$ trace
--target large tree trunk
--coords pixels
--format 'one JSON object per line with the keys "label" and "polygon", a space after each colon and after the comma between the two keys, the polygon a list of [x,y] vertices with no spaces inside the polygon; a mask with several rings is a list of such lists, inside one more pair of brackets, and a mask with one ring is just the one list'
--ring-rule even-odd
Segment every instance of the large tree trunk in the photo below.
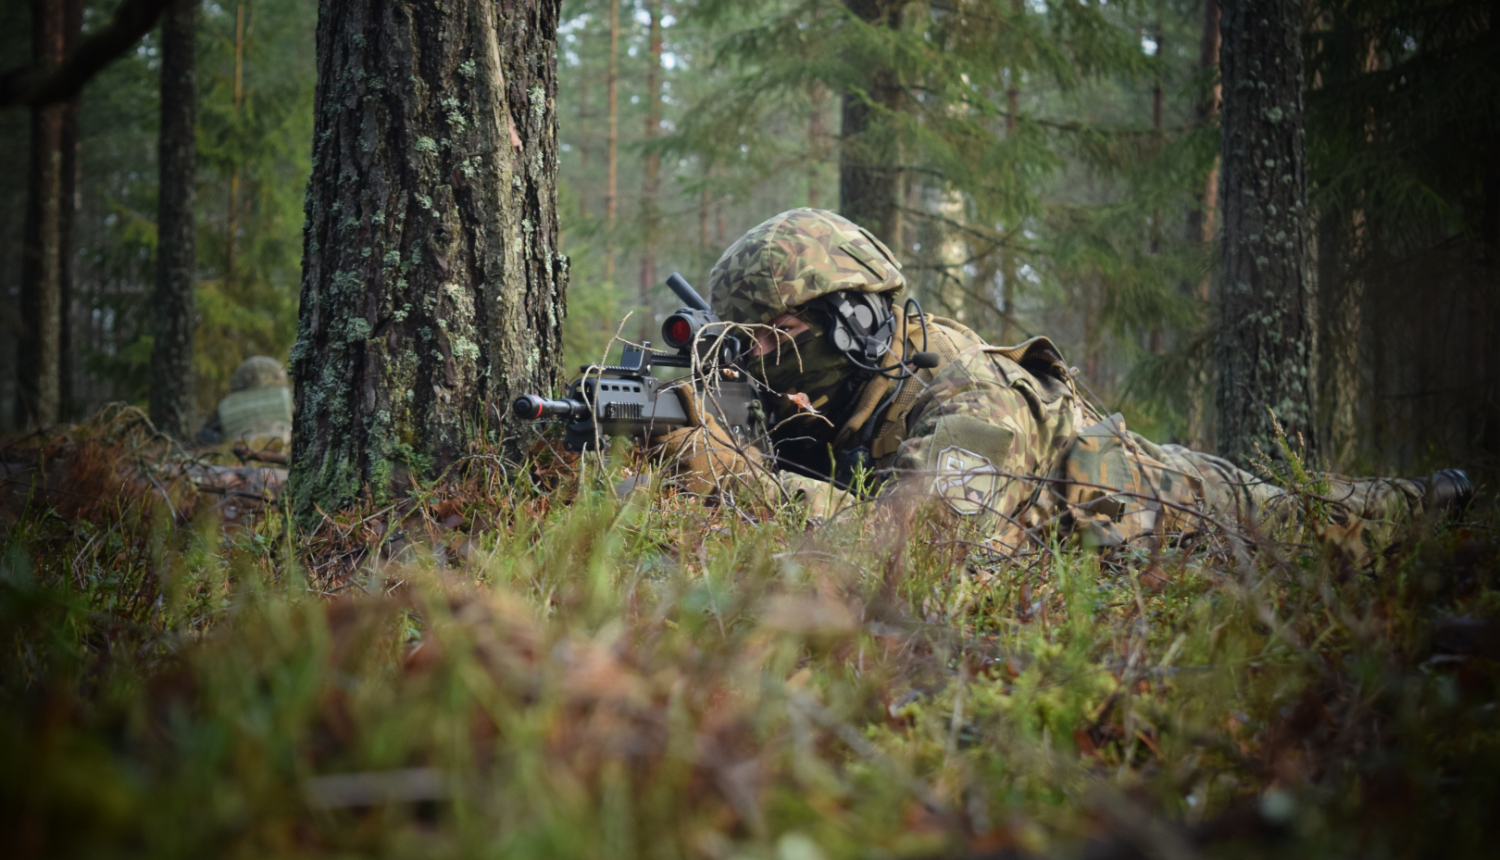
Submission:
{"label": "large tree trunk", "polygon": [[194,120],[196,96],[195,70],[196,0],[174,0],[162,17],[161,113],[159,133],[159,177],[157,275],[152,311],[154,341],[151,355],[150,416],[159,430],[182,439],[188,437],[194,408],[193,383],[194,290],[196,265],[194,216],[196,151]]}
{"label": "large tree trunk", "polygon": [[[30,425],[45,427],[58,422],[61,412],[61,343],[64,315],[62,303],[61,258],[62,251],[63,165],[62,141],[65,109],[58,104],[31,108],[30,160],[20,298],[23,330],[18,359],[16,420],[25,415]],[[32,31],[34,63],[38,69],[52,70],[61,64],[64,54],[65,18],[61,4],[47,0],[33,0]]]}
{"label": "large tree trunk", "polygon": [[1312,287],[1307,256],[1300,6],[1290,0],[1250,3],[1246,0],[1224,2],[1221,28],[1224,242],[1219,345],[1218,438],[1220,453],[1247,466],[1260,450],[1270,457],[1276,451],[1269,412],[1273,412],[1293,439],[1299,434],[1309,447],[1315,446],[1312,369],[1315,349]]}
{"label": "large tree trunk", "polygon": [[[899,253],[901,248],[903,187],[899,144],[889,125],[880,120],[881,112],[901,110],[905,98],[895,70],[881,67],[871,71],[865,95],[850,93],[843,96],[840,154],[840,214],[869,230]],[[895,29],[901,28],[902,0],[845,0],[846,6],[862,21]]]}
{"label": "large tree trunk", "polygon": [[512,399],[523,392],[549,392],[557,381],[568,260],[557,251],[556,32],[560,0],[450,0],[441,4],[411,4],[374,0],[322,0],[318,24],[314,159],[309,191],[298,339],[291,356],[297,403],[290,485],[295,512],[304,522],[370,496],[383,499],[411,477],[430,476],[462,454],[478,426],[500,438]]}
{"label": "large tree trunk", "polygon": [[655,325],[653,309],[653,289],[657,283],[656,269],[659,240],[660,216],[659,210],[660,154],[649,146],[659,136],[661,121],[662,73],[661,62],[663,47],[661,22],[662,0],[648,0],[647,7],[649,18],[649,51],[646,91],[646,114],[644,128],[644,140],[648,148],[644,154],[641,207],[642,247],[639,292],[639,301],[644,309],[641,325],[641,340],[652,339]]}

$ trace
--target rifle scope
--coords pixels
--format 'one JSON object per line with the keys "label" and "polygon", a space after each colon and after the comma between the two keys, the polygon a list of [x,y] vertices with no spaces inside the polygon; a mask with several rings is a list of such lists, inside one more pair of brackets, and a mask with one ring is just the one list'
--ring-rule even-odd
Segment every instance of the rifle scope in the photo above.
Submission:
{"label": "rifle scope", "polygon": [[666,318],[662,326],[662,337],[670,347],[681,350],[691,345],[704,325],[710,321],[703,312],[684,308]]}

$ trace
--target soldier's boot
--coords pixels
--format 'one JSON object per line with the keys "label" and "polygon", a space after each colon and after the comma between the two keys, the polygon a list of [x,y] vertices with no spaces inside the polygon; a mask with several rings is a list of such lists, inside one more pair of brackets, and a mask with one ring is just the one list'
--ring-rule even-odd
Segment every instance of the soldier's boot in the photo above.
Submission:
{"label": "soldier's boot", "polygon": [[1472,501],[1475,493],[1474,485],[1470,477],[1461,469],[1452,468],[1439,470],[1426,479],[1419,479],[1425,486],[1423,504],[1425,509],[1461,516]]}

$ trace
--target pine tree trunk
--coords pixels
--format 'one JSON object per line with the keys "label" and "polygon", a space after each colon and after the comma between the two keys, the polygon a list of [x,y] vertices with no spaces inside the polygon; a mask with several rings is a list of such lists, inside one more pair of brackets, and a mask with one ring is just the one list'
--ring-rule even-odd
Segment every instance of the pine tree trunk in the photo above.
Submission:
{"label": "pine tree trunk", "polygon": [[663,47],[661,21],[663,0],[649,0],[647,7],[649,18],[649,52],[646,91],[646,115],[644,129],[644,140],[648,148],[644,154],[641,207],[642,247],[639,292],[639,302],[644,309],[641,325],[641,340],[652,339],[655,322],[653,311],[653,289],[657,283],[656,269],[660,220],[658,201],[660,174],[660,153],[648,147],[659,136],[661,120],[662,75],[661,62]]}
{"label": "pine tree trunk", "polygon": [[[231,167],[230,172],[226,218],[226,241],[223,279],[227,292],[232,295],[236,280],[236,257],[239,208],[240,165],[237,160]],[[233,52],[234,57],[231,100],[232,115],[237,126],[243,98],[243,57],[245,42],[245,4],[239,2],[236,6],[236,25]]]}
{"label": "pine tree trunk", "polygon": [[[590,142],[589,86],[590,80],[587,70],[587,63],[581,58],[587,55],[580,43],[579,85],[579,105],[577,121],[577,138],[579,142],[580,164],[580,175],[588,177],[591,151]],[[586,222],[589,214],[588,199],[588,183],[578,189],[578,212],[580,220]],[[586,30],[579,37],[581,44],[587,34]]]}
{"label": "pine tree trunk", "polygon": [[[1155,48],[1153,55],[1158,64],[1154,75],[1152,95],[1152,127],[1153,131],[1151,156],[1153,160],[1160,157],[1164,145],[1163,126],[1163,78],[1165,49],[1164,0],[1157,0],[1154,32]],[[1149,247],[1152,255],[1160,254],[1162,247],[1161,211],[1155,208],[1151,216],[1150,239]],[[1164,330],[1158,323],[1148,332],[1147,351],[1153,355],[1161,355],[1164,350]]]}
{"label": "pine tree trunk", "polygon": [[[1215,230],[1214,217],[1217,206],[1219,174],[1217,157],[1205,178],[1198,205],[1188,212],[1186,222],[1186,237],[1191,242],[1212,243]],[[1200,42],[1199,73],[1218,69],[1221,42],[1221,12],[1219,0],[1205,0],[1203,29]],[[1195,108],[1195,119],[1199,125],[1206,125],[1217,119],[1222,86],[1217,81]],[[1184,286],[1203,302],[1209,301],[1209,279],[1205,276],[1194,286]]]}
{"label": "pine tree trunk", "polygon": [[613,282],[615,267],[614,231],[616,224],[618,197],[618,105],[617,97],[618,77],[618,51],[620,32],[619,7],[621,0],[610,0],[610,28],[606,85],[606,104],[607,116],[605,214],[606,242],[606,281]]}
{"label": "pine tree trunk", "polygon": [[[73,390],[74,348],[71,311],[78,278],[76,231],[80,202],[79,121],[81,102],[81,94],[64,104],[60,133],[61,170],[59,180],[59,331],[58,349],[59,403],[59,420],[72,420],[76,407]],[[62,0],[63,28],[63,54],[70,55],[76,50],[81,39],[83,0]]]}
{"label": "pine tree trunk", "polygon": [[1287,0],[1251,4],[1245,0],[1224,2],[1221,27],[1224,240],[1219,343],[1218,442],[1222,455],[1247,466],[1259,449],[1270,457],[1276,451],[1269,412],[1274,412],[1293,441],[1299,433],[1308,446],[1315,446],[1312,372],[1315,348],[1312,287],[1307,254],[1300,5]]}
{"label": "pine tree trunk", "polygon": [[810,84],[808,90],[810,105],[808,128],[809,156],[807,167],[807,205],[811,208],[819,208],[820,195],[819,190],[821,166],[824,158],[824,119],[827,88],[823,81],[814,79]]}
{"label": "pine tree trunk", "polygon": [[308,192],[298,340],[291,353],[297,404],[290,486],[295,514],[305,523],[368,498],[382,499],[402,489],[407,479],[433,475],[464,453],[478,427],[501,439],[513,398],[524,392],[550,392],[557,382],[568,262],[557,250],[556,34],[560,0],[451,0],[440,5],[391,3],[380,0],[322,0],[319,13],[313,171]]}
{"label": "pine tree trunk", "polygon": [[[1185,219],[1185,237],[1188,242],[1198,244],[1200,257],[1204,263],[1201,273],[1196,279],[1184,278],[1180,285],[1180,292],[1206,306],[1210,301],[1211,267],[1207,265],[1216,229],[1215,216],[1218,204],[1219,160],[1217,154],[1203,178],[1195,206],[1190,207]],[[1215,79],[1195,106],[1195,121],[1201,127],[1217,122],[1221,89],[1217,79],[1220,48],[1220,0],[1205,0],[1200,40],[1200,54],[1197,67],[1198,74],[1211,73]],[[1186,441],[1193,447],[1205,450],[1214,449],[1213,411],[1197,393],[1210,389],[1211,368],[1203,367],[1196,372],[1192,391],[1185,399]]]}
{"label": "pine tree trunk", "polygon": [[151,357],[150,417],[159,430],[179,438],[188,438],[193,414],[193,363],[195,256],[194,182],[196,161],[194,122],[196,96],[195,67],[197,3],[193,0],[174,0],[162,14],[161,115],[159,133],[159,176],[157,274],[152,310],[154,340]]}
{"label": "pine tree trunk", "polygon": [[[1015,300],[1016,273],[1015,258],[1010,248],[1002,246],[999,250],[999,269],[1001,280],[1001,343],[1011,343],[1018,339],[1014,335],[1019,329],[1016,319]],[[1015,134],[1019,118],[1020,70],[1012,65],[1007,71],[1009,80],[1006,92],[1007,108],[1005,119],[1006,140],[1012,140]],[[1024,6],[1021,0],[1012,0],[1011,16],[1019,21],[1024,14]],[[1014,225],[1006,225],[1011,234],[1017,234]],[[991,271],[989,278],[994,279]]]}
{"label": "pine tree trunk", "polygon": [[[63,188],[63,129],[65,108],[60,104],[31,108],[30,131],[30,168],[27,195],[20,301],[23,330],[18,359],[16,420],[24,415],[31,426],[46,427],[56,423],[61,417],[61,345],[63,322],[61,267]],[[34,63],[47,70],[59,65],[63,59],[65,22],[61,5],[47,0],[33,0],[32,31]]]}
{"label": "pine tree trunk", "polygon": [[[1364,235],[1364,214],[1358,209],[1348,211],[1334,204],[1317,211],[1315,251],[1318,361],[1316,382],[1317,424],[1320,432],[1319,445],[1330,466],[1335,466],[1354,452],[1360,430],[1356,409],[1361,396],[1360,349],[1364,280],[1359,272],[1361,260],[1370,259]],[[1368,35],[1366,51],[1347,57],[1351,62],[1326,64],[1311,86],[1343,88],[1359,76],[1379,69],[1377,42]],[[1318,26],[1331,38],[1336,12],[1325,11]],[[1367,125],[1357,131],[1368,138],[1377,131]]]}
{"label": "pine tree trunk", "polygon": [[[880,109],[901,110],[905,100],[895,70],[877,67],[872,73],[865,89],[868,96],[850,93],[843,96],[840,159],[840,214],[869,230],[899,253],[901,248],[903,187],[899,148],[888,127],[879,120]],[[894,30],[901,28],[901,11],[904,3],[899,0],[845,0],[845,5],[861,20],[869,24],[882,24]]]}

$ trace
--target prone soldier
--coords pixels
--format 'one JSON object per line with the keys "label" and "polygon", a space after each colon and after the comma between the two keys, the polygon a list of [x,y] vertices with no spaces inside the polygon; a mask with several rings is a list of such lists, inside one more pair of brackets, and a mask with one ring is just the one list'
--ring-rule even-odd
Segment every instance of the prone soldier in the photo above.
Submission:
{"label": "prone soldier", "polygon": [[[916,491],[1011,547],[1048,526],[1100,545],[1114,545],[1148,535],[1190,530],[1201,515],[1246,520],[1290,515],[1296,507],[1286,489],[1217,457],[1175,445],[1158,445],[1127,429],[1120,415],[1103,416],[1083,399],[1059,350],[1044,336],[1010,347],[992,346],[958,322],[926,314],[911,300],[897,306],[906,284],[895,255],[868,231],[831,212],[806,208],[787,211],[752,229],[727,249],[711,272],[709,302],[723,321],[747,327],[755,339],[742,363],[762,388],[774,453],[734,444],[706,411],[695,425],[674,430],[661,443],[683,485],[701,491],[709,486],[797,499],[816,516],[828,516],[851,501],[861,471],[885,480],[877,492]],[[1414,479],[1320,477],[1316,489],[1335,520],[1388,525],[1433,509],[1461,507],[1472,497],[1473,485],[1463,471],[1451,469]]]}

